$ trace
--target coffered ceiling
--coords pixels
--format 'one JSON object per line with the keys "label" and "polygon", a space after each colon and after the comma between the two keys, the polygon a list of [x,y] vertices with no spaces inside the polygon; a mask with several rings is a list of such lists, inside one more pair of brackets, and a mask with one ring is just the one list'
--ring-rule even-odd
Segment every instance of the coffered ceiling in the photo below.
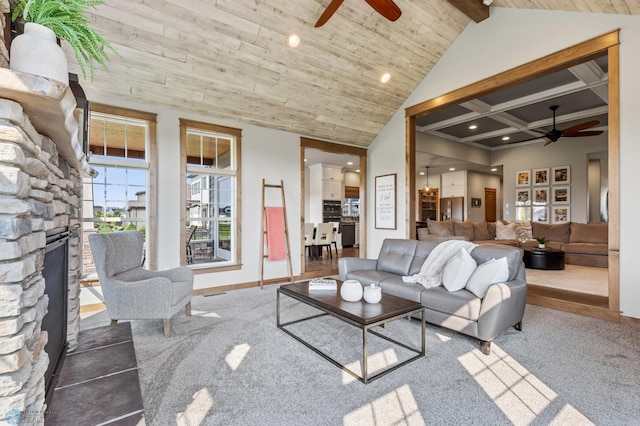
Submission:
{"label": "coffered ceiling", "polygon": [[[481,0],[456,1],[450,0],[395,0],[403,15],[395,22],[387,21],[363,0],[346,0],[324,26],[314,29],[314,24],[331,0],[107,0],[91,14],[93,27],[105,37],[120,54],[109,63],[109,72],[98,69],[93,81],[84,80],[82,84],[89,96],[130,100],[150,105],[150,112],[165,107],[221,118],[233,119],[261,126],[295,132],[306,136],[366,147],[374,138],[471,20],[472,13],[464,8],[481,9]],[[535,0],[495,0],[493,6],[627,14],[640,14],[640,0],[549,1]],[[482,111],[486,106],[504,103],[501,99],[488,97],[459,107],[488,123],[502,123],[494,118],[515,118],[523,136],[530,136],[530,130],[547,125],[544,105],[522,112],[512,109],[489,115]],[[595,103],[590,108],[601,108],[594,88],[588,93],[566,93],[566,97],[589,96]],[[462,139],[468,137],[452,128],[439,127],[430,129]],[[296,49],[286,46],[287,38],[294,32],[303,40]],[[496,141],[464,139],[469,143],[481,143],[492,149]],[[568,97],[558,115],[572,114]],[[391,80],[384,85],[379,79],[384,72],[391,73]],[[421,127],[434,126],[435,122],[423,121]],[[568,115],[562,124],[571,125]],[[72,63],[72,72],[80,72]]]}

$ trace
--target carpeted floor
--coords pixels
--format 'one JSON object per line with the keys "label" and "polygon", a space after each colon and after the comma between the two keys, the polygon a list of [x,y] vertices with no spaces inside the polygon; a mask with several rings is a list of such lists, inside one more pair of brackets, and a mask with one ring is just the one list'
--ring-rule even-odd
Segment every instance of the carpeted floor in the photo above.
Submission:
{"label": "carpeted floor", "polygon": [[[475,340],[448,330],[427,325],[427,355],[365,386],[276,328],[276,285],[261,290],[257,288],[235,291],[212,297],[193,297],[193,318],[180,314],[174,318],[172,338],[163,338],[162,321],[136,321],[132,323],[147,425],[510,425],[588,425],[637,425],[640,402],[640,329],[600,320],[528,305],[522,333],[511,329],[495,340],[490,357],[482,355]],[[335,319],[322,318],[298,324],[296,330],[338,358],[358,368],[362,336],[358,330]],[[372,339],[369,354],[373,369],[405,359],[407,352],[380,339]],[[399,340],[418,345],[420,326],[418,321],[398,320],[383,330]],[[283,319],[298,318],[312,311],[292,299],[282,298]],[[89,328],[108,324],[106,312],[83,318],[81,328]]]}
{"label": "carpeted floor", "polygon": [[564,270],[542,270],[526,268],[527,283],[559,289],[575,291],[589,294],[608,297],[608,269],[576,265],[566,264]]}

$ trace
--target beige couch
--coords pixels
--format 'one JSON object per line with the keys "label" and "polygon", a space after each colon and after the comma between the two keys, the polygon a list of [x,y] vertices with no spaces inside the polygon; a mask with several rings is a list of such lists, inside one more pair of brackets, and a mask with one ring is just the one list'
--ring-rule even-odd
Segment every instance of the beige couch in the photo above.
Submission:
{"label": "beige couch", "polygon": [[530,222],[530,229],[528,231],[529,222],[521,223],[523,229],[519,229],[518,239],[502,239],[496,238],[496,222],[479,222],[431,221],[427,221],[427,227],[418,229],[418,239],[428,241],[440,241],[450,239],[464,239],[479,244],[494,243],[524,248],[535,248],[538,244],[534,237],[545,237],[547,247],[563,250],[565,254],[565,263],[571,264],[604,268],[608,267],[608,223],[583,223],[573,222],[552,225]]}

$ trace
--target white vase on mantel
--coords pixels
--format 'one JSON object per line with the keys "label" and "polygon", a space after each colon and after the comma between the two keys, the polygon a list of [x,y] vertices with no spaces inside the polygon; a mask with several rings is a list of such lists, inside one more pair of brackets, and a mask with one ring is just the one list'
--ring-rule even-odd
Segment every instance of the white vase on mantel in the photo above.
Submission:
{"label": "white vase on mantel", "polygon": [[24,28],[24,33],[16,37],[11,44],[10,55],[10,69],[12,70],[40,76],[58,81],[68,85],[68,61],[64,52],[60,46],[56,43],[56,35],[51,29],[39,24],[27,22]]}

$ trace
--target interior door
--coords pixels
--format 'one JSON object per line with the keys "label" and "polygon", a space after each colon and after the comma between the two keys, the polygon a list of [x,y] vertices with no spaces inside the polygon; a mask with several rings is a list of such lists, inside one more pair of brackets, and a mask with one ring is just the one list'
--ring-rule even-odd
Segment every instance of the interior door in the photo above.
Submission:
{"label": "interior door", "polygon": [[496,222],[496,210],[497,206],[496,193],[496,188],[485,188],[485,220],[488,222]]}

